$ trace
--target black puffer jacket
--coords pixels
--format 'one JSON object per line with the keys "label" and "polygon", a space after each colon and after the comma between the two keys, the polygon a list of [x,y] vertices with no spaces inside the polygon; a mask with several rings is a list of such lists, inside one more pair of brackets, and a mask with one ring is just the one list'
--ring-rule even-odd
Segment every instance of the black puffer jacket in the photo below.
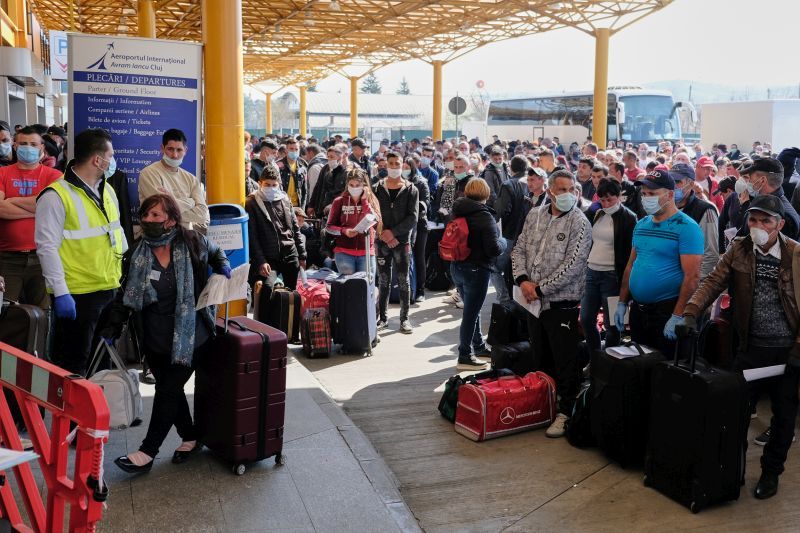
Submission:
{"label": "black puffer jacket", "polygon": [[417,225],[419,205],[419,198],[418,189],[404,179],[396,199],[392,201],[387,185],[387,179],[382,180],[376,185],[375,194],[379,202],[382,224],[383,228],[391,231],[400,244],[406,244],[410,242],[411,233]]}
{"label": "black puffer jacket", "polygon": [[496,223],[493,209],[484,204],[469,198],[465,197],[456,200],[453,205],[453,217],[465,217],[469,228],[468,245],[470,249],[470,255],[466,261],[487,268],[491,268],[491,260],[502,254],[505,243],[500,241],[501,237]]}
{"label": "black puffer jacket", "polygon": [[427,215],[431,200],[429,184],[424,177],[418,171],[414,176],[409,178],[409,180],[416,188],[418,192],[419,200],[418,222],[417,226],[421,228],[427,228],[428,217]]}

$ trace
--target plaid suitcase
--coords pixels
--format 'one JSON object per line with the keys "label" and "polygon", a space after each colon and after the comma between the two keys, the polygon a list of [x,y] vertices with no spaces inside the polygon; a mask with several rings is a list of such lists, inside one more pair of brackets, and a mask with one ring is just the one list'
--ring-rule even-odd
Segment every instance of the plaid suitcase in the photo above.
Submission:
{"label": "plaid suitcase", "polygon": [[301,334],[304,353],[308,358],[323,357],[329,357],[332,350],[332,342],[330,322],[330,317],[328,311],[323,308],[313,308],[305,311],[302,318],[301,327]]}

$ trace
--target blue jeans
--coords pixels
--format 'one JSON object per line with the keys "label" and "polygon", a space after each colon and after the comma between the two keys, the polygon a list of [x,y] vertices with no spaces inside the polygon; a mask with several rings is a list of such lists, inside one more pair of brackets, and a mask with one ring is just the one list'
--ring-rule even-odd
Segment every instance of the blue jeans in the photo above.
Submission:
{"label": "blue jeans", "polygon": [[586,339],[588,347],[593,350],[600,349],[600,335],[596,323],[597,314],[602,306],[604,323],[606,331],[612,326],[607,307],[607,297],[619,295],[619,282],[615,271],[597,271],[587,267],[585,290],[581,301],[580,320]]}
{"label": "blue jeans", "polygon": [[495,269],[491,274],[491,280],[496,292],[497,302],[503,304],[510,304],[512,300],[509,288],[511,284],[507,276],[511,261],[510,255],[515,245],[515,240],[508,239],[504,239],[506,243],[506,248],[504,252],[495,259]]}
{"label": "blue jeans", "polygon": [[[337,270],[340,274],[349,275],[358,272],[366,272],[366,256],[358,256],[336,251],[335,256],[335,261]],[[374,256],[369,256],[371,260],[370,265],[372,275],[376,276],[376,264]]]}
{"label": "blue jeans", "polygon": [[460,327],[458,353],[459,360],[468,360],[473,350],[477,353],[486,349],[481,331],[480,318],[480,312],[487,294],[491,270],[472,263],[466,262],[452,262],[450,266],[452,278],[464,304],[462,319]]}

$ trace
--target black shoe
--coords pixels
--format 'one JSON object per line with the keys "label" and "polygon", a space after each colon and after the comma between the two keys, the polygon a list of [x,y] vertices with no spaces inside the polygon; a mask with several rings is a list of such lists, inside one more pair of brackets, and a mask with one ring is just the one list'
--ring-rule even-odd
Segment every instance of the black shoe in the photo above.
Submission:
{"label": "black shoe", "polygon": [[481,350],[477,350],[474,354],[475,357],[481,359],[487,359],[491,360],[491,351],[485,347]]}
{"label": "black shoe", "polygon": [[771,427],[769,427],[762,433],[753,439],[754,444],[761,446],[765,446],[769,442],[771,434]]}
{"label": "black shoe", "polygon": [[776,494],[778,489],[778,475],[762,472],[761,476],[756,486],[754,493],[755,498],[760,499],[768,499]]}
{"label": "black shoe", "polygon": [[186,451],[180,451],[176,450],[173,455],[172,460],[172,464],[181,464],[186,462],[193,455],[200,449],[200,445],[196,444],[192,450]]}
{"label": "black shoe", "polygon": [[136,474],[149,472],[153,466],[154,460],[152,460],[148,463],[144,465],[139,466],[134,464],[129,460],[127,456],[122,456],[114,460],[114,462],[119,468],[128,473]]}
{"label": "black shoe", "polygon": [[459,358],[457,365],[457,370],[482,370],[488,368],[488,363],[481,361],[474,356],[470,356],[468,359],[464,359]]}

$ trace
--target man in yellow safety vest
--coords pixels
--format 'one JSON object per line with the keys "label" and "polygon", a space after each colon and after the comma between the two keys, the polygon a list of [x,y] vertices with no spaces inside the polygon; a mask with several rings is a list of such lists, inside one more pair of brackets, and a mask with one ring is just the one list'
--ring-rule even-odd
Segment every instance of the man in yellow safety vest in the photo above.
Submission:
{"label": "man in yellow safety vest", "polygon": [[55,320],[53,348],[55,362],[71,372],[82,375],[86,373],[94,331],[103,308],[113,299],[115,291],[120,285],[122,255],[127,249],[127,243],[120,225],[119,203],[112,187],[106,185],[106,180],[117,170],[111,136],[104,129],[88,129],[75,136],[74,159],[67,167],[63,177],[46,188],[37,198],[35,240],[47,288],[52,297]]}

